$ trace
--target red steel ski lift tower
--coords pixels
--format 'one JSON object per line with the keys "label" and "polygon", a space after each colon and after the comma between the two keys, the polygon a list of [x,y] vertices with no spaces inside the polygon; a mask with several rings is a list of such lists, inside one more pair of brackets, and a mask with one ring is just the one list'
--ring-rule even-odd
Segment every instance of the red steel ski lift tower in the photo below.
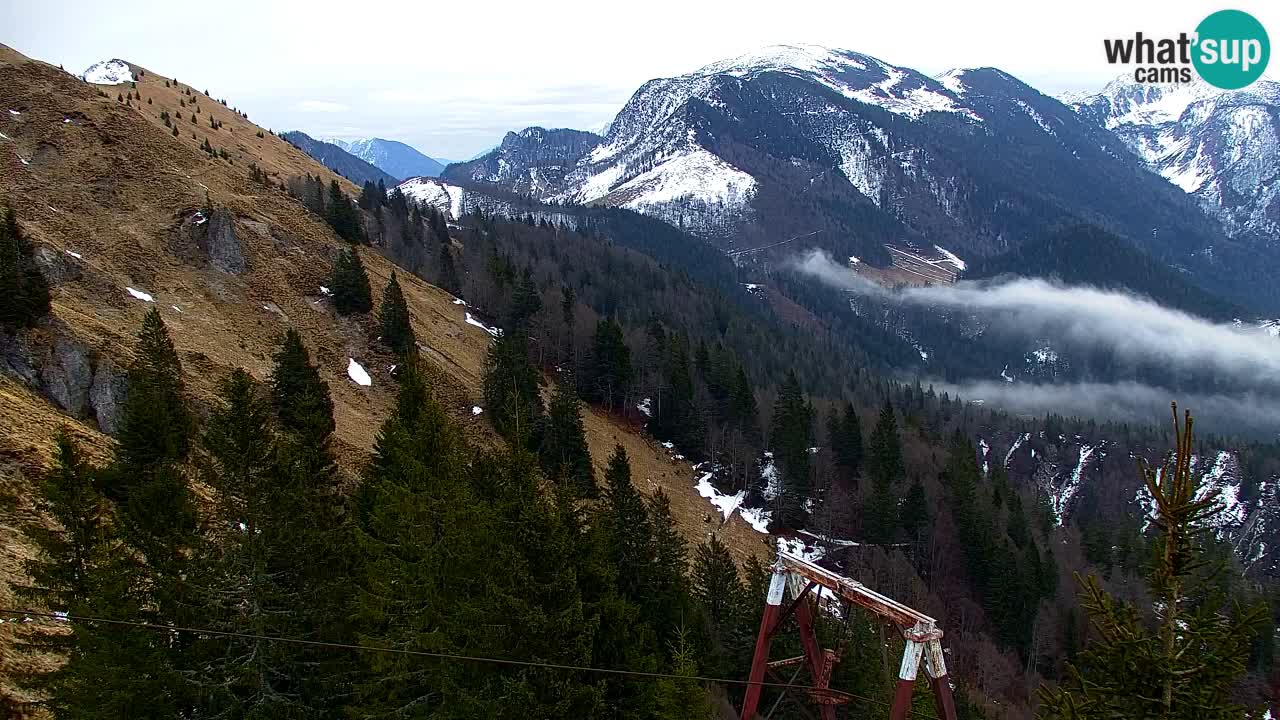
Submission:
{"label": "red steel ski lift tower", "polygon": [[[837,650],[820,648],[815,632],[816,600],[824,588],[836,597],[869,611],[897,627],[906,642],[889,720],[906,720],[910,709],[912,691],[922,659],[935,698],[937,717],[941,720],[956,720],[955,707],[940,640],[944,636],[934,619],[849,579],[785,552],[780,552],[774,565],[765,608],[760,627],[740,720],[753,720],[758,708],[766,671],[805,663],[812,677],[810,698],[819,708],[822,720],[835,720],[835,705],[847,703],[852,697],[829,687],[832,670],[840,658]],[[783,622],[793,613],[797,619],[804,656],[770,662],[768,658],[771,639]],[[789,586],[793,597],[784,609],[782,605]]]}

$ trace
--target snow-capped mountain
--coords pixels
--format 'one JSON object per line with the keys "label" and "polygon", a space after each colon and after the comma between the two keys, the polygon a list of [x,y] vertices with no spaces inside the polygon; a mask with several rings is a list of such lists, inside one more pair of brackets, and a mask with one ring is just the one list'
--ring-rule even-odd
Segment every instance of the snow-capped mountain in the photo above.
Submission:
{"label": "snow-capped mountain", "polygon": [[131,67],[127,62],[118,59],[96,62],[84,71],[80,77],[88,83],[103,85],[115,85],[134,81]]}
{"label": "snow-capped mountain", "polygon": [[1082,116],[1113,132],[1154,171],[1196,198],[1207,212],[1220,220],[1227,234],[1234,238],[1249,237],[1268,242],[1280,242],[1280,83],[1264,80],[1240,90],[1225,91],[1199,81],[1176,85],[1144,85],[1122,76],[1096,94],[1063,97]]}
{"label": "snow-capped mountain", "polygon": [[[1017,247],[1051,229],[1085,221],[1107,227],[1165,263],[1192,270],[1209,261],[1205,252],[1226,240],[1220,228],[1182,192],[1151,174],[1111,132],[1001,71],[989,68],[949,71],[936,78],[859,53],[808,45],[772,46],[679,76],[650,80],[635,92],[598,141],[581,132],[569,142],[537,127],[508,135],[502,146],[476,160],[447,168],[444,177],[454,183],[492,183],[542,201],[627,207],[664,220],[730,250],[761,248],[799,236],[839,257],[855,256],[873,264],[887,264],[886,243],[946,247],[969,259],[989,257]],[[1260,278],[1246,283],[1221,281],[1244,295],[1270,282]],[[797,248],[785,245],[750,257],[762,261]]]}
{"label": "snow-capped mountain", "polygon": [[294,130],[280,136],[326,166],[360,186],[366,182],[382,183],[388,187],[400,182],[397,178],[361,158],[355,156],[335,144],[315,139],[300,131]]}
{"label": "snow-capped mountain", "polygon": [[407,144],[397,141],[380,138],[324,138],[324,141],[336,145],[351,154],[371,164],[396,178],[437,177],[444,168],[445,163],[424,154]]}

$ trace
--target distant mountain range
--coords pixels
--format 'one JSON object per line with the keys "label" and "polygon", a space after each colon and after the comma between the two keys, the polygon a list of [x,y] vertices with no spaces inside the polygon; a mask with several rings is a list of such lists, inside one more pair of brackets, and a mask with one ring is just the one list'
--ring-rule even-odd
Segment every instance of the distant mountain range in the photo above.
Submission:
{"label": "distant mountain range", "polygon": [[300,131],[290,131],[280,136],[327,167],[361,186],[367,181],[376,183],[380,181],[389,187],[397,184],[399,179],[368,162],[348,152],[339,146],[313,138]]}
{"label": "distant mountain range", "polygon": [[1061,99],[1087,119],[1113,132],[1151,169],[1197,199],[1206,211],[1220,220],[1228,236],[1271,243],[1280,236],[1280,83],[1264,80],[1237,91],[1225,91],[1200,82],[1182,85],[1140,85],[1123,76],[1095,94],[1065,96]]}
{"label": "distant mountain range", "polygon": [[409,145],[402,142],[380,138],[326,138],[325,141],[337,146],[349,153],[377,167],[392,176],[403,179],[418,177],[438,177],[448,163],[428,156]]}
{"label": "distant mountain range", "polygon": [[[637,210],[704,238],[746,261],[768,263],[795,250],[788,239],[873,263],[889,263],[885,244],[946,247],[967,260],[993,258],[1060,229],[1088,223],[1112,233],[1198,286],[1259,313],[1280,310],[1280,286],[1272,275],[1280,254],[1273,194],[1276,173],[1274,89],[1264,82],[1247,93],[1181,99],[1181,92],[1141,87],[1137,93],[1113,85],[1100,97],[1073,99],[1070,107],[995,68],[953,70],[933,77],[851,51],[806,45],[774,47],[712,64],[683,76],[652,80],[639,88],[602,135],[575,130],[532,128],[508,134],[501,145],[481,157],[446,168],[442,179],[455,185],[503,190],[548,203],[600,204]],[[1187,112],[1171,112],[1177,123],[1129,123],[1134,107],[1171,107],[1179,102]]]}

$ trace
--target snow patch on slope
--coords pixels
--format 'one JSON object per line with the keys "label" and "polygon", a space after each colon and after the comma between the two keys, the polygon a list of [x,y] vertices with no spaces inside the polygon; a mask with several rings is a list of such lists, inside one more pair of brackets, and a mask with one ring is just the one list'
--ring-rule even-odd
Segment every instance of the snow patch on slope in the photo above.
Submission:
{"label": "snow patch on slope", "polygon": [[746,204],[754,193],[756,186],[755,179],[705,150],[698,148],[677,155],[628,181],[618,188],[615,193],[636,193],[622,207],[639,211],[660,204],[691,200],[726,206],[741,206]]}
{"label": "snow patch on slope", "polygon": [[429,205],[446,214],[448,218],[455,221],[460,218],[463,213],[463,202],[464,188],[442,182],[433,178],[419,177],[407,180],[388,192],[388,196],[397,188],[408,200]]}
{"label": "snow patch on slope", "polygon": [[116,85],[135,81],[128,63],[118,59],[107,60],[93,64],[82,73],[81,78],[87,82],[100,85]]}

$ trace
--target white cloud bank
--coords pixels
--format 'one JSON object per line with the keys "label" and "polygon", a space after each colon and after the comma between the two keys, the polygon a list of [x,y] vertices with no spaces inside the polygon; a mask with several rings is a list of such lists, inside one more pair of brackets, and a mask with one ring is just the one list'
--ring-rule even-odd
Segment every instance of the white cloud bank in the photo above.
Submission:
{"label": "white cloud bank", "polygon": [[940,285],[889,290],[841,266],[824,252],[814,250],[793,261],[794,268],[838,288],[886,300],[924,306],[998,314],[1002,328],[1033,337],[1056,337],[1072,343],[1108,349],[1123,358],[1153,361],[1173,368],[1207,370],[1251,386],[1280,388],[1280,346],[1275,337],[1255,327],[1214,322],[1126,293],[1079,286],[1066,286],[1039,279],[1020,278],[996,282],[962,281],[950,286]]}

